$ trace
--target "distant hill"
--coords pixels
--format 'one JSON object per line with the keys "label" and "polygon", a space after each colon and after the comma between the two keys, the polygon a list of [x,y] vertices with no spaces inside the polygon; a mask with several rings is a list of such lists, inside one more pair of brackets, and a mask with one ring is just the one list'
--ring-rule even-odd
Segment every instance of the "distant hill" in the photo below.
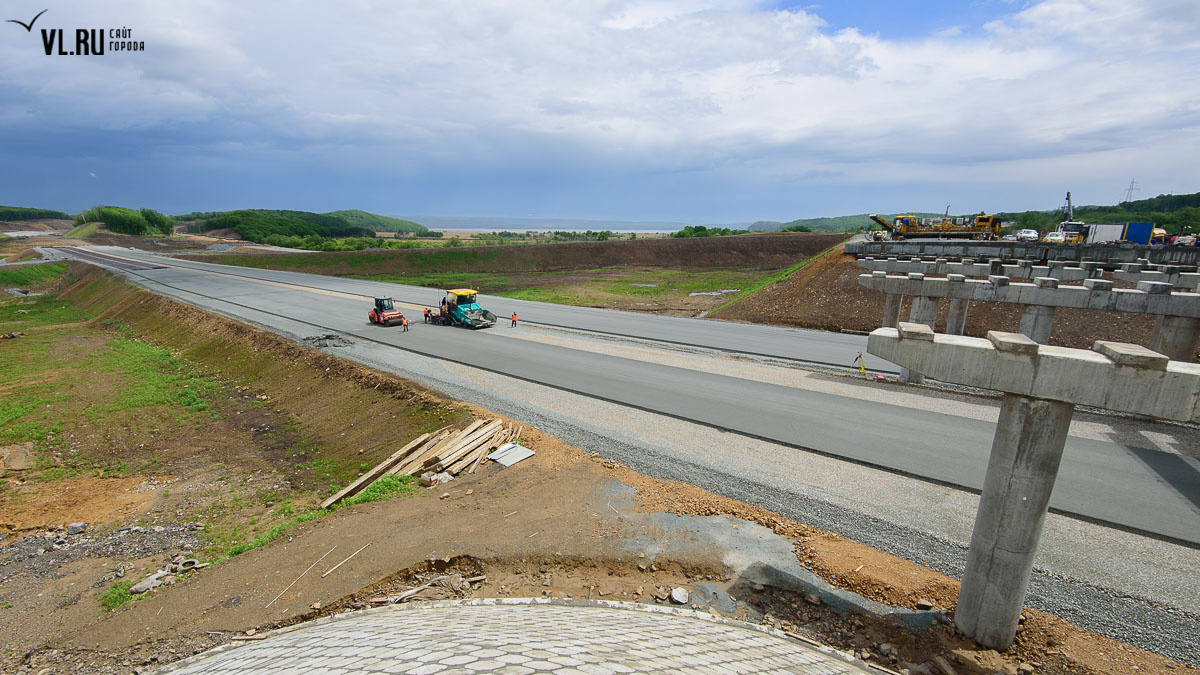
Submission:
{"label": "distant hill", "polygon": [[588,219],[515,217],[430,216],[409,216],[428,227],[471,230],[554,231],[562,230],[577,231],[591,230],[600,231],[606,230],[619,231],[676,231],[689,223],[666,221],[631,221]]}
{"label": "distant hill", "polygon": [[[846,216],[799,219],[787,222],[765,221],[758,221],[750,225],[748,229],[755,231],[776,231],[792,227],[802,226],[807,227],[815,231],[851,231],[865,228],[871,229],[876,226],[869,218],[867,213]],[[881,214],[889,221],[896,215],[911,215],[924,218],[940,216],[944,214],[921,212],[904,212],[895,214]]]}
{"label": "distant hill", "polygon": [[11,222],[50,219],[70,219],[72,217],[60,211],[25,207],[4,206],[0,206],[0,221],[7,221]]}
{"label": "distant hill", "polygon": [[413,221],[390,217],[359,210],[358,209],[334,211],[322,214],[339,218],[352,225],[378,231],[424,233],[430,231],[425,226]]}
{"label": "distant hill", "polygon": [[197,212],[173,216],[176,222],[194,221],[192,232],[205,232],[220,229],[232,228],[244,239],[266,244],[266,237],[315,237],[327,239],[373,237],[379,231],[425,233],[429,230],[418,223],[357,210],[344,210],[320,214],[306,211],[258,209],[244,209],[235,211]]}

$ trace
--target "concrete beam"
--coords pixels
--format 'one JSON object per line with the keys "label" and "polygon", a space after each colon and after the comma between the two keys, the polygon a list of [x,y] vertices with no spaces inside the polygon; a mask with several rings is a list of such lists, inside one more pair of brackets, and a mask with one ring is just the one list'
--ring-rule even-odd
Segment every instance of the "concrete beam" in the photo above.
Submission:
{"label": "concrete beam", "polygon": [[1143,270],[1141,271],[1117,271],[1113,273],[1113,277],[1118,280],[1136,283],[1144,281],[1151,281],[1170,284],[1174,289],[1195,291],[1200,288],[1200,273],[1192,272]]}
{"label": "concrete beam", "polygon": [[932,275],[960,274],[969,277],[985,277],[991,275],[1003,275],[1012,278],[1031,279],[1037,277],[1050,277],[1065,281],[1079,281],[1100,274],[1096,269],[1088,270],[1081,267],[1069,267],[1062,264],[1048,265],[1020,264],[1005,264],[994,261],[999,264],[983,263],[949,262],[944,259],[933,261],[911,260],[883,260],[867,257],[858,260],[858,266],[868,270],[899,274],[915,272]]}
{"label": "concrete beam", "polygon": [[860,255],[873,255],[877,257],[925,255],[944,257],[1000,258],[1073,261],[1092,260],[1111,262],[1136,262],[1139,258],[1155,264],[1197,265],[1200,261],[1200,247],[1188,247],[1088,245],[1067,245],[1036,242],[939,240],[908,240],[877,242],[852,242],[845,245],[845,253]]}
{"label": "concrete beam", "polygon": [[868,337],[868,352],[888,361],[945,382],[1018,394],[1023,396],[1084,405],[1181,421],[1200,422],[1200,364],[1171,361],[1165,356],[1140,346],[1098,341],[1092,351],[1037,344],[1023,334],[989,331],[987,339],[935,334],[927,326],[901,323],[899,328],[878,328]]}
{"label": "concrete beam", "polygon": [[882,272],[859,275],[859,285],[886,293],[896,293],[913,296],[960,298],[979,301],[1002,302],[1050,307],[1065,307],[1200,318],[1200,293],[1185,293],[1173,292],[1169,284],[1141,282],[1138,289],[1113,289],[1111,282],[1093,279],[1085,280],[1082,286],[1059,286],[1054,279],[1039,280],[1034,278],[1034,283],[1012,283],[1008,277],[994,276],[987,280],[967,279],[961,282],[952,282],[947,279],[926,278],[922,275],[893,276]]}

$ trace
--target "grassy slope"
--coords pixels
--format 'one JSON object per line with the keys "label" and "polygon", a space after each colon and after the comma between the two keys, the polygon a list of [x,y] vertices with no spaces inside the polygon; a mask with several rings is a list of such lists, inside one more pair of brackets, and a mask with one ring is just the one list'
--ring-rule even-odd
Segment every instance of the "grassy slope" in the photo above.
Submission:
{"label": "grassy slope", "polygon": [[[0,298],[0,332],[29,332],[0,349],[0,444],[32,441],[39,463],[32,477],[45,482],[85,476],[124,476],[163,471],[173,461],[230,464],[235,474],[262,465],[287,476],[291,489],[258,493],[238,482],[221,491],[220,500],[184,517],[204,521],[210,544],[204,555],[215,560],[268,543],[293,525],[328,513],[312,506],[391,451],[378,438],[406,438],[452,423],[461,424],[465,414],[457,405],[357,367],[332,378],[329,367],[347,368],[334,359],[152,295],[80,264],[53,263],[0,270],[0,283],[47,289],[61,282],[70,285],[63,297],[50,294],[26,298]],[[202,457],[159,457],[165,444],[160,434],[204,437],[203,444],[219,444],[217,429],[234,445],[206,447]],[[243,439],[235,415],[271,416],[271,431]],[[380,485],[353,503],[413,492],[410,479]],[[75,438],[121,438],[126,451],[107,443],[95,448],[65,446],[73,433]],[[263,398],[240,395],[245,391],[266,392]]]}
{"label": "grassy slope", "polygon": [[71,238],[82,239],[95,236],[99,229],[99,224],[94,222],[79,225],[62,235],[67,238]]}

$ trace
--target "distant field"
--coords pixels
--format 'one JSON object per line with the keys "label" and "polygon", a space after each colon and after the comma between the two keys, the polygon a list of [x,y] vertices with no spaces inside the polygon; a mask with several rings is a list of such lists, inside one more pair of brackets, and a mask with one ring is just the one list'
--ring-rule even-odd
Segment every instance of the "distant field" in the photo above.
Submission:
{"label": "distant field", "polygon": [[209,257],[193,259],[264,268],[300,271],[436,288],[472,287],[486,294],[571,305],[602,307],[694,317],[721,308],[783,278],[818,254],[841,242],[846,235],[796,233],[683,239],[640,239],[633,241],[582,242],[535,245],[473,247],[444,247],[436,249]]}
{"label": "distant field", "polygon": [[385,275],[347,275],[353,278],[442,289],[466,287],[491,295],[568,305],[602,307],[693,316],[716,308],[761,287],[779,273],[750,268],[658,269],[640,268],[604,268],[537,273],[439,273]]}

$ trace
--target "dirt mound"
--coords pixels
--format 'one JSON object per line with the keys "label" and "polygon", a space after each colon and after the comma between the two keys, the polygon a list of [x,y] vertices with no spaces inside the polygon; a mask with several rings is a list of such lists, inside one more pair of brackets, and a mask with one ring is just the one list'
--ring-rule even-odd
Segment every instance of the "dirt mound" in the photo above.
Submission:
{"label": "dirt mound", "polygon": [[70,230],[73,226],[72,221],[59,219],[44,219],[42,220],[20,221],[0,221],[0,232],[9,231],[33,231],[58,232]]}
{"label": "dirt mound", "polygon": [[[868,332],[881,326],[885,299],[884,294],[858,286],[857,278],[867,270],[857,266],[855,256],[847,254],[839,247],[790,277],[740,301],[716,314],[714,318],[844,332]],[[1055,315],[1051,344],[1089,350],[1096,340],[1111,340],[1148,345],[1155,322],[1154,316],[1093,310],[1059,309]],[[964,333],[968,336],[985,337],[988,330],[1018,331],[1023,307],[1007,303],[971,302]],[[943,302],[939,309],[936,330],[944,332],[948,303]],[[907,318],[910,302],[906,297],[899,316]],[[1130,287],[1122,282],[1115,282],[1118,287]]]}
{"label": "dirt mound", "polygon": [[228,256],[195,258],[210,262],[329,274],[392,274],[426,272],[537,272],[645,265],[659,267],[730,267],[781,269],[808,258],[845,239],[844,234],[798,233],[769,234],[680,239],[672,238],[598,242],[572,242],[551,244],[474,247],[446,247],[427,249],[286,254],[254,257]]}

